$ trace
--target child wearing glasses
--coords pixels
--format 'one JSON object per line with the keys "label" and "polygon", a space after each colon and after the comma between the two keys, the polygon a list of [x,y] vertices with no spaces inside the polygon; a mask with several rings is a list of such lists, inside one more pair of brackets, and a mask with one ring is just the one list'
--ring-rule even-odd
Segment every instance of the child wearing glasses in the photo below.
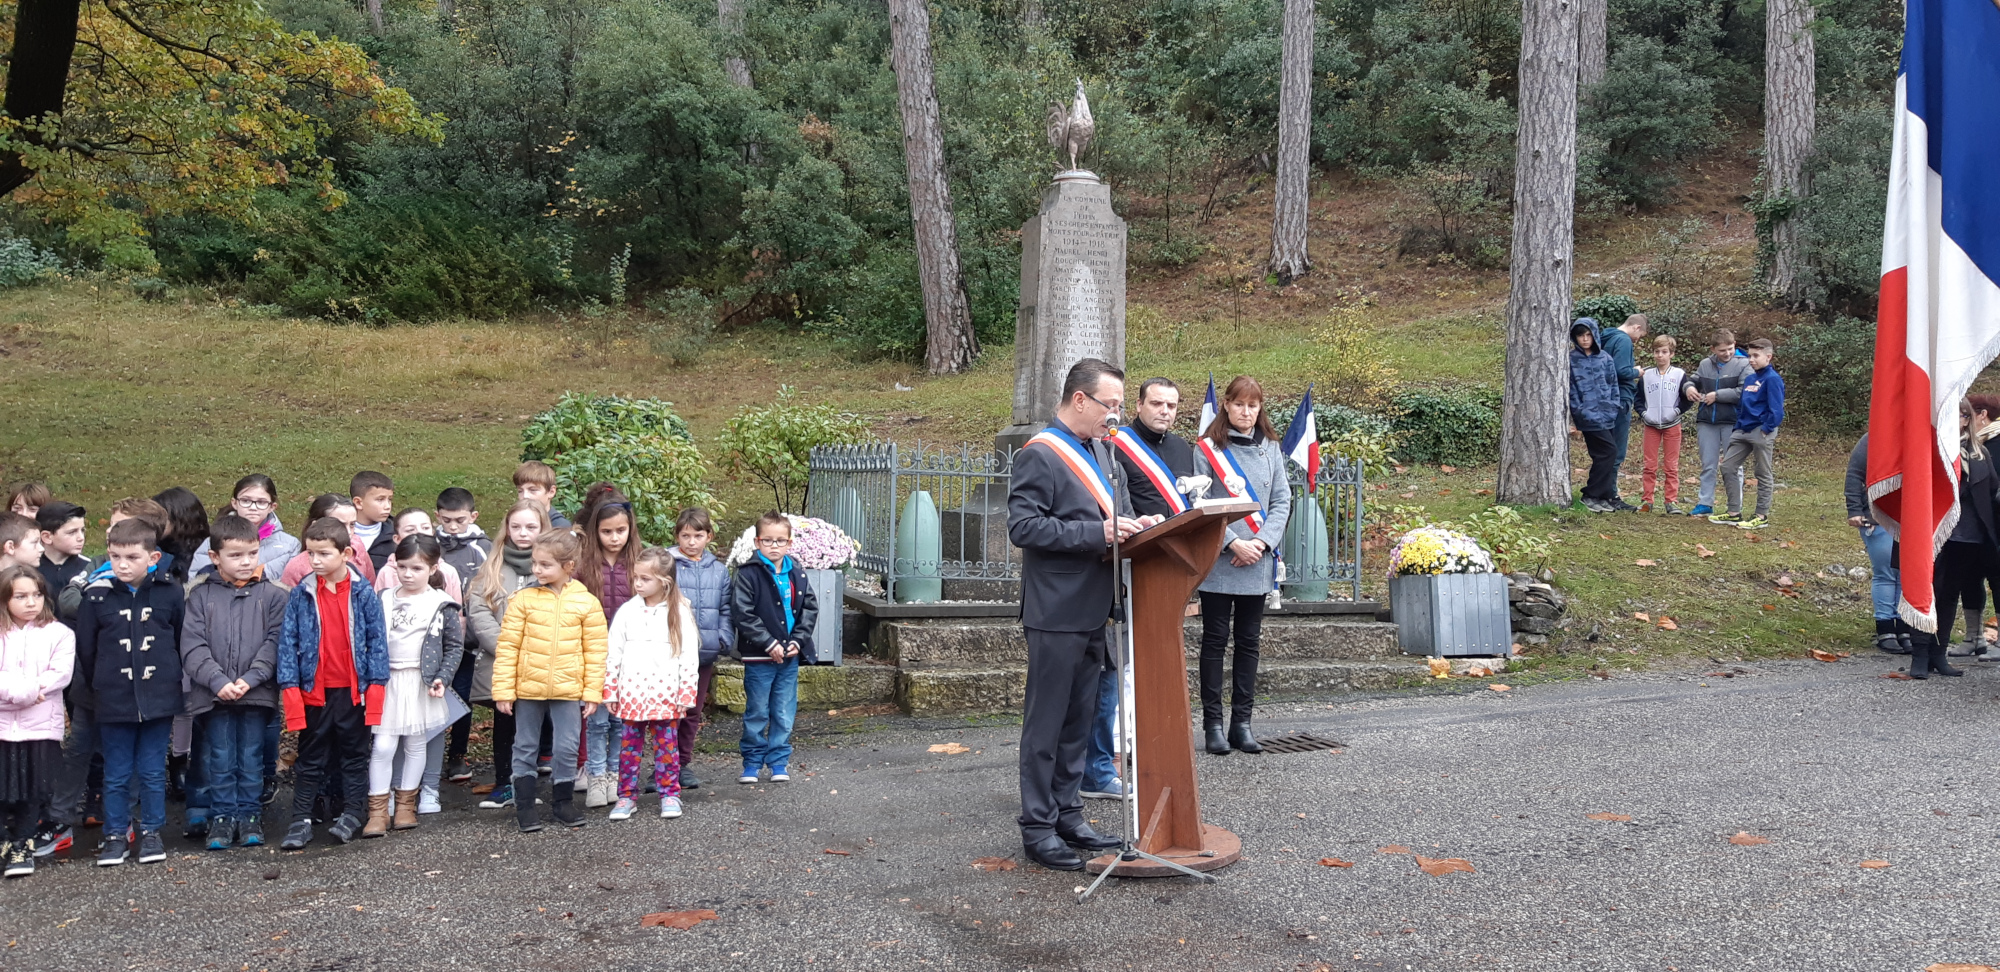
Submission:
{"label": "child wearing glasses", "polygon": [[[277,513],[277,490],[270,476],[260,473],[253,473],[243,477],[235,484],[227,513],[232,513],[257,528],[259,543],[258,562],[272,581],[276,582],[287,564],[303,550],[301,540],[285,531]],[[212,562],[212,542],[206,539],[195,553],[190,564],[190,576],[205,572]]]}
{"label": "child wearing glasses", "polygon": [[784,514],[775,510],[764,513],[756,523],[756,551],[737,572],[732,589],[731,611],[736,629],[735,652],[743,663],[746,700],[740,748],[744,764],[739,784],[756,784],[762,769],[769,768],[772,782],[789,782],[788,763],[792,751],[790,740],[797,707],[799,665],[817,661],[812,636],[819,609],[803,570],[789,555],[792,539],[790,523]]}

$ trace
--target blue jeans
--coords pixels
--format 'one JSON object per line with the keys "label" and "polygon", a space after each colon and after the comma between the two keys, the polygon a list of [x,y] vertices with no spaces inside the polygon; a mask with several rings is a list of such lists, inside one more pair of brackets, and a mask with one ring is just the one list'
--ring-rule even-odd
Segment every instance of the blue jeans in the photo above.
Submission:
{"label": "blue jeans", "polygon": [[1118,764],[1113,752],[1120,692],[1119,683],[1121,672],[1107,669],[1100,676],[1098,689],[1097,712],[1088,741],[1083,789],[1102,792],[1110,789],[1118,780]]}
{"label": "blue jeans", "polygon": [[743,665],[746,700],[742,734],[739,745],[747,775],[754,774],[760,767],[769,766],[774,772],[786,772],[792,749],[790,742],[797,710],[799,660],[794,657],[781,664],[766,662],[753,662]]}
{"label": "blue jeans", "polygon": [[[1627,397],[1611,432],[1615,447],[1614,460],[1615,472],[1622,472],[1622,466],[1626,458],[1630,439],[1630,429],[1633,416],[1633,398]],[[1613,494],[1618,496],[1617,480],[1613,478]]]}
{"label": "blue jeans", "polygon": [[269,719],[263,733],[262,766],[263,780],[275,779],[277,775],[276,763],[285,726],[284,709],[280,707],[269,710]]}
{"label": "blue jeans", "polygon": [[142,833],[158,832],[164,827],[168,753],[172,730],[172,718],[161,718],[142,722],[101,722],[98,727],[104,763],[104,832],[107,837],[122,839],[130,826],[135,777],[140,816],[138,829]]}
{"label": "blue jeans", "polygon": [[269,727],[272,708],[251,705],[219,705],[203,716],[199,737],[202,743],[200,760],[204,768],[209,798],[209,812],[216,817],[250,818],[260,815],[263,777],[265,735]]}
{"label": "blue jeans", "polygon": [[1900,595],[1899,571],[1890,565],[1894,539],[1885,527],[1871,523],[1861,527],[1859,531],[1871,566],[1871,588],[1874,616],[1878,620],[1889,620],[1897,618],[1897,605]]}
{"label": "blue jeans", "polygon": [[622,722],[615,717],[606,706],[601,705],[585,722],[584,739],[586,750],[586,774],[594,776],[617,771],[616,761],[621,748],[623,735]]}

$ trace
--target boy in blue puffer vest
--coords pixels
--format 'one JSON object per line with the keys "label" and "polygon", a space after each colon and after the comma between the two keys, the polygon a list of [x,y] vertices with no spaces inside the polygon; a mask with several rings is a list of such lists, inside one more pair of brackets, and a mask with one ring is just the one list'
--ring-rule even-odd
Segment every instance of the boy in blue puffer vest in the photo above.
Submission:
{"label": "boy in blue puffer vest", "polygon": [[736,640],[731,608],[731,578],[727,566],[707,550],[716,530],[708,510],[692,506],[679,512],[676,527],[676,545],[673,549],[677,583],[683,596],[691,603],[701,636],[697,702],[684,713],[675,731],[680,754],[680,782],[683,789],[696,789],[701,784],[690,770],[696,736],[702,724],[702,714],[709,700],[717,661],[722,652],[733,649]]}
{"label": "boy in blue puffer vest", "polygon": [[277,650],[277,678],[288,728],[300,731],[294,783],[294,819],[279,847],[285,850],[303,849],[313,836],[311,810],[327,776],[338,768],[345,805],[328,831],[340,844],[354,840],[363,823],[354,806],[368,791],[368,762],[373,743],[370,727],[380,724],[389,669],[384,611],[371,585],[349,561],[352,540],[345,523],[326,516],[309,524],[303,538],[313,572],[289,593]]}
{"label": "boy in blue puffer vest", "polygon": [[1585,509],[1597,513],[1616,512],[1616,444],[1613,432],[1621,412],[1626,408],[1614,359],[1601,347],[1597,322],[1591,318],[1579,318],[1571,329],[1569,408],[1572,422],[1584,439],[1591,463],[1581,502]]}
{"label": "boy in blue puffer vest", "polygon": [[817,661],[812,635],[819,614],[816,599],[802,569],[790,555],[792,537],[789,519],[782,512],[770,511],[760,516],[755,528],[757,551],[737,572],[730,596],[736,635],[735,653],[743,662],[746,703],[739,747],[745,764],[738,783],[755,784],[763,767],[772,770],[771,782],[789,782],[788,763],[792,750],[790,739],[796,713],[799,666]]}

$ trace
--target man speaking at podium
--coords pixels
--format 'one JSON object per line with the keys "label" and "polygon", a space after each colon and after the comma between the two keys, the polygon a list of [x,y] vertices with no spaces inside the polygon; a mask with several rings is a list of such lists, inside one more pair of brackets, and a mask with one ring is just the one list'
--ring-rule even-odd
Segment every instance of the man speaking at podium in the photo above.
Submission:
{"label": "man speaking at podium", "polygon": [[1008,502],[1008,539],[1022,550],[1021,616],[1030,653],[1019,760],[1022,809],[1019,819],[1026,856],[1048,869],[1081,870],[1084,861],[1071,847],[1096,853],[1120,846],[1120,840],[1096,833],[1085,820],[1080,792],[1088,737],[1097,707],[1100,676],[1111,664],[1107,626],[1114,601],[1114,566],[1107,557],[1111,547],[1161,519],[1157,517],[1134,518],[1119,466],[1104,439],[1116,423],[1124,398],[1124,373],[1106,362],[1088,357],[1075,363],[1064,378],[1061,403],[1051,423],[1014,455]]}

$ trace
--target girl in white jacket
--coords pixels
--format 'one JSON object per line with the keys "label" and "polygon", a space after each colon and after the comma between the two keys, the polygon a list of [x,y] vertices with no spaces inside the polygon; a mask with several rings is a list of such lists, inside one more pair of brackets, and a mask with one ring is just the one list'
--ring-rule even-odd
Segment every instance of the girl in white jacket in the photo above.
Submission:
{"label": "girl in white jacket", "polygon": [[661,817],[672,818],[682,816],[676,724],[696,701],[699,673],[700,633],[690,604],[679,592],[670,551],[651,547],[640,554],[632,576],[633,597],[617,610],[610,625],[603,691],[604,703],[623,724],[618,767],[618,798],[609,819],[628,820],[636,810],[645,740],[650,734],[655,748],[655,782],[661,795]]}

